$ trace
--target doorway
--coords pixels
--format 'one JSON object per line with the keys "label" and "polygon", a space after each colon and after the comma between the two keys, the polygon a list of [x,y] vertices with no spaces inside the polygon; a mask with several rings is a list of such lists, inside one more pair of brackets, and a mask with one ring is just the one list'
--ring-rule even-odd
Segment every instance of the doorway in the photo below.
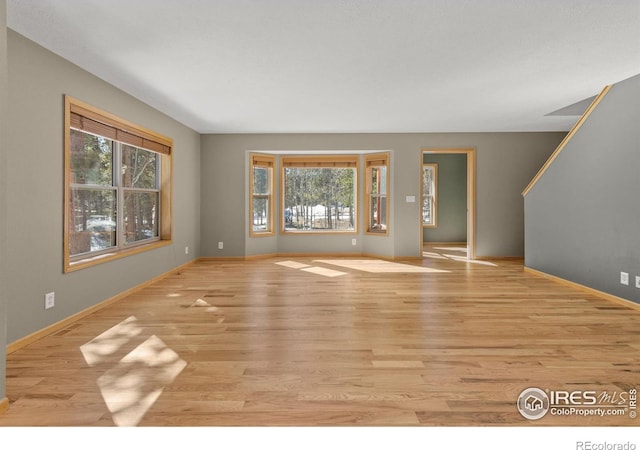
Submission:
{"label": "doorway", "polygon": [[[476,212],[475,189],[476,157],[475,148],[424,148],[421,152],[420,174],[421,186],[420,231],[420,248],[423,248],[425,241],[425,235],[434,234],[438,228],[445,226],[444,219],[444,211],[441,207],[441,202],[448,200],[440,198],[438,187],[442,185],[443,177],[446,173],[442,164],[438,164],[437,160],[444,161],[440,157],[444,155],[458,155],[465,158],[466,167],[459,180],[454,183],[461,184],[465,179],[467,188],[462,191],[467,194],[462,207],[462,218],[449,220],[467,221],[461,225],[466,225],[466,239],[462,245],[466,250],[466,259],[474,260],[476,256]],[[433,162],[427,162],[430,155],[434,155]],[[452,238],[456,241],[461,241],[461,238]],[[462,242],[454,242],[459,246]],[[454,216],[448,212],[447,216]],[[447,234],[440,234],[441,237]]]}

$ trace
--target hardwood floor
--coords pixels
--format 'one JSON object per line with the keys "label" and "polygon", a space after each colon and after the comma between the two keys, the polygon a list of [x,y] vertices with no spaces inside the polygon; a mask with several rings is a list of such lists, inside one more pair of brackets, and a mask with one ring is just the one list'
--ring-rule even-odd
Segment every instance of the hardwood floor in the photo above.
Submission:
{"label": "hardwood floor", "polygon": [[458,248],[426,248],[424,261],[389,262],[368,258],[275,258],[249,261],[199,262],[14,353],[7,356],[7,395],[11,405],[0,417],[0,426],[296,426],[338,425],[425,426],[639,425],[628,416],[561,416],[549,414],[536,421],[524,419],[515,406],[520,393],[531,386],[549,390],[588,390],[626,395],[640,383],[640,312],[523,271],[522,261],[464,261]]}

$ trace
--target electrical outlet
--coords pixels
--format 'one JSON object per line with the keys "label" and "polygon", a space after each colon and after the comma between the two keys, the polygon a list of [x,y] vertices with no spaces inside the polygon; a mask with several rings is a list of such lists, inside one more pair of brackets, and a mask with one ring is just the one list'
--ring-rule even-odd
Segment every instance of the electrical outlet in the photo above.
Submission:
{"label": "electrical outlet", "polygon": [[636,276],[635,279],[635,286],[636,288],[640,288],[640,276]]}
{"label": "electrical outlet", "polygon": [[54,307],[55,305],[55,295],[54,291],[49,293],[45,294],[45,303],[44,305],[45,309],[49,309]]}
{"label": "electrical outlet", "polygon": [[620,283],[624,285],[629,285],[629,274],[625,272],[620,272]]}
{"label": "electrical outlet", "polygon": [[185,248],[185,254],[189,254],[189,248],[187,245]]}
{"label": "electrical outlet", "polygon": [[352,238],[352,245],[355,246],[357,242],[356,238]]}
{"label": "electrical outlet", "polygon": [[223,249],[223,245],[224,245],[222,241],[221,241],[219,242],[218,243],[218,249]]}

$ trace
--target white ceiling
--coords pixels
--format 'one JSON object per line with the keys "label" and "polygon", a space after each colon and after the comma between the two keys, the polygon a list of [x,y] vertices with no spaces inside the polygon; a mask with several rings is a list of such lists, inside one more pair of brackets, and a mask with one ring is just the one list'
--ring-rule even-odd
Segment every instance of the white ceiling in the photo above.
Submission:
{"label": "white ceiling", "polygon": [[7,26],[201,133],[545,131],[568,131],[578,118],[574,115],[547,115],[599,93],[603,87],[640,73],[640,0],[7,0]]}

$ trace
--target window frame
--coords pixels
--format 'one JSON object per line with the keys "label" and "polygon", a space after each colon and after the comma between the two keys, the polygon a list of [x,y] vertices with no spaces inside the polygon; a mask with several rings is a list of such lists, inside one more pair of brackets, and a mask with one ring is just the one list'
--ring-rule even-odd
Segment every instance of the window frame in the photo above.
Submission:
{"label": "window frame", "polygon": [[[279,212],[280,234],[285,235],[356,235],[359,233],[360,215],[360,200],[359,177],[360,158],[357,154],[321,155],[302,155],[280,156],[280,205]],[[285,222],[285,211],[286,207],[285,194],[285,172],[287,168],[350,168],[354,169],[354,178],[353,182],[354,194],[353,202],[354,214],[354,230],[287,230]]]}
{"label": "window frame", "polygon": [[[365,229],[367,234],[382,236],[387,236],[389,233],[389,229],[390,189],[390,156],[389,152],[380,153],[366,154],[364,158],[365,170],[365,206],[366,222]],[[385,229],[374,229],[371,220],[371,204],[374,198],[382,198],[386,199],[385,216],[384,221]],[[385,191],[382,195],[380,192],[373,194],[373,188],[372,169],[376,167],[385,167]]]}
{"label": "window frame", "polygon": [[[421,180],[421,221],[423,228],[436,228],[437,226],[438,186],[438,163],[422,163]],[[433,168],[433,194],[431,194],[432,200],[432,218],[431,222],[424,222],[424,204],[425,200],[424,187],[424,170],[428,167]]]}
{"label": "window frame", "polygon": [[[145,128],[65,94],[64,123],[64,185],[63,226],[64,231],[63,242],[63,269],[65,273],[74,271],[168,245],[172,244],[172,156],[173,142],[171,138]],[[160,157],[156,164],[160,171],[159,178],[156,183],[159,190],[158,237],[126,244],[123,239],[123,212],[124,205],[120,199],[116,200],[117,213],[116,224],[117,245],[104,250],[72,255],[70,250],[72,226],[71,203],[72,199],[71,190],[71,128],[84,133],[100,136],[113,141],[114,147],[127,145],[156,153]],[[114,152],[112,170],[113,178],[120,178],[121,156],[120,152]],[[116,189],[117,197],[126,189],[122,186],[113,184],[106,189]]]}
{"label": "window frame", "polygon": [[[274,196],[276,157],[272,155],[259,153],[250,153],[249,181],[250,183],[249,190],[250,194],[249,209],[249,235],[252,237],[266,237],[275,235],[275,231]],[[254,201],[255,197],[266,198],[267,202],[267,217],[268,223],[266,231],[258,231],[254,230],[254,219],[253,215],[254,209]],[[265,194],[254,194],[254,167],[264,167],[269,169],[268,192]]]}

